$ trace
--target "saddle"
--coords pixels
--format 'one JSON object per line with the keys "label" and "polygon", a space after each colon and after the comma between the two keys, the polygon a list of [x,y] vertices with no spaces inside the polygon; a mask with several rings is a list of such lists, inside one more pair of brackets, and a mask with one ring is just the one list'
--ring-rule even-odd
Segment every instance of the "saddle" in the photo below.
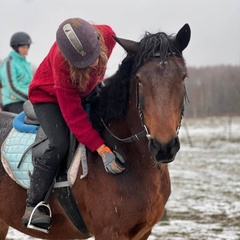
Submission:
{"label": "saddle", "polygon": [[[32,150],[32,154],[33,164],[36,160],[36,159],[42,156],[47,148],[49,143],[48,139],[45,133],[40,125],[38,121],[32,105],[30,101],[28,100],[23,104],[23,108],[25,115],[24,119],[24,123],[29,125],[38,126],[36,136],[36,138],[33,144],[25,151],[19,164],[21,164],[21,160],[23,159],[25,154],[31,149]],[[64,167],[68,169],[72,161],[78,145],[78,142],[73,134],[70,131],[70,145],[67,158],[67,162],[66,166],[62,166],[63,169]]]}

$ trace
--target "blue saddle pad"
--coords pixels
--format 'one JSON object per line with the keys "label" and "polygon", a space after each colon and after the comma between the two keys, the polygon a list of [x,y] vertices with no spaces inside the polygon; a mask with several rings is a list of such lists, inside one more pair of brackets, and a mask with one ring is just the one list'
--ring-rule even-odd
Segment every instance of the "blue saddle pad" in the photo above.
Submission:
{"label": "blue saddle pad", "polygon": [[29,188],[30,184],[30,179],[29,174],[32,173],[33,169],[32,158],[32,151],[30,150],[25,156],[20,166],[18,167],[19,162],[25,150],[34,142],[36,135],[37,134],[30,133],[20,132],[14,128],[13,128],[5,140],[2,146],[2,156],[8,163],[8,167],[10,167],[15,179],[14,180],[23,187],[25,188]]}
{"label": "blue saddle pad", "polygon": [[13,127],[17,130],[21,132],[32,133],[37,133],[38,127],[37,125],[25,124],[24,122],[25,116],[26,116],[24,112],[19,113],[14,119],[13,122]]}

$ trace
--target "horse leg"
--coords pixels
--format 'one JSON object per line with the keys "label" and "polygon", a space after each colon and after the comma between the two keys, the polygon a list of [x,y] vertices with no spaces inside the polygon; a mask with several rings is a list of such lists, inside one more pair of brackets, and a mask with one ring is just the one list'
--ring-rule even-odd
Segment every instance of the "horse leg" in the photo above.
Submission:
{"label": "horse leg", "polygon": [[0,240],[5,240],[6,236],[8,232],[8,225],[4,223],[2,219],[0,219]]}

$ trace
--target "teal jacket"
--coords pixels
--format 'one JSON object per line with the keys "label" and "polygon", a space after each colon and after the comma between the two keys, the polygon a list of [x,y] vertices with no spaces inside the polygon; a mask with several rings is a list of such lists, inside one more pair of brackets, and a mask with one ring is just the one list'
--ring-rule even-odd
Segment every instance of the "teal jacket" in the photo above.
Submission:
{"label": "teal jacket", "polygon": [[22,101],[26,101],[28,98],[28,88],[33,76],[32,70],[29,62],[27,62],[25,57],[21,56],[20,54],[15,51],[11,51],[9,55],[3,62],[0,68],[0,81],[2,85],[2,104],[3,106],[8,104]]}

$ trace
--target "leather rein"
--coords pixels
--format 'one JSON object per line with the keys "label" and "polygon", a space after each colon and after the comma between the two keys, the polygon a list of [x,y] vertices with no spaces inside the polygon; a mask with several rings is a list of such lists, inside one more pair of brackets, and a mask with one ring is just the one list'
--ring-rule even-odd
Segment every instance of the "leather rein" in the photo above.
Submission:
{"label": "leather rein", "polygon": [[145,137],[149,140],[151,137],[147,128],[145,124],[144,123],[143,115],[140,104],[139,97],[139,86],[137,83],[136,90],[136,107],[138,110],[138,116],[140,120],[143,130],[138,133],[126,138],[120,138],[118,137],[114,134],[111,131],[107,126],[101,116],[101,121],[103,125],[110,135],[119,141],[126,143],[130,143],[140,139],[140,138]]}

